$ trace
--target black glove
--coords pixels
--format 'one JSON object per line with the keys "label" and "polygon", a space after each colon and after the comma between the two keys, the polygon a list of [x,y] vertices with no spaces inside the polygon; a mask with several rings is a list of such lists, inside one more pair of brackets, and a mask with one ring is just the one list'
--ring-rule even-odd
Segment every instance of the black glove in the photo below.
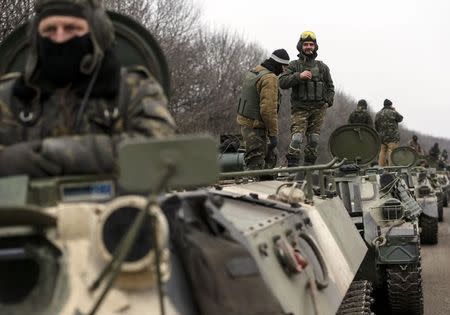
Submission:
{"label": "black glove", "polygon": [[77,174],[81,175],[86,174],[103,174],[112,173],[114,166],[114,156],[112,140],[108,135],[86,135],[84,136],[71,136],[55,138],[47,138],[42,143],[42,155],[47,159],[55,163],[61,167],[62,175]]}
{"label": "black glove", "polygon": [[272,150],[277,147],[278,143],[278,137],[276,136],[269,136],[269,140],[270,142],[268,146],[268,150]]}
{"label": "black glove", "polygon": [[0,153],[0,176],[27,175],[31,177],[43,177],[54,176],[60,173],[60,167],[56,164],[42,156],[40,153],[41,145],[41,141],[33,141],[31,142],[25,142],[12,145],[4,148]]}

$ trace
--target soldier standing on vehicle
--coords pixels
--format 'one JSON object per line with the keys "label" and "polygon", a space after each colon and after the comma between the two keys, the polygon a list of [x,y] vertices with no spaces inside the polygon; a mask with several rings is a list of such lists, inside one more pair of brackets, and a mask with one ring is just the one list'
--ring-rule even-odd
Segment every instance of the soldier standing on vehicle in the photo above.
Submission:
{"label": "soldier standing on vehicle", "polygon": [[416,154],[422,155],[424,154],[418,141],[418,139],[417,135],[413,135],[411,140],[409,141],[408,145],[418,153]]}
{"label": "soldier standing on vehicle", "polygon": [[285,49],[278,49],[273,52],[271,56],[259,65],[247,72],[244,77],[242,86],[242,90],[237,109],[237,122],[241,127],[241,131],[245,146],[245,153],[244,158],[246,170],[255,170],[267,168],[272,168],[276,166],[277,158],[276,150],[278,143],[278,101],[279,97],[278,82],[278,75],[283,71],[283,67],[289,65],[289,56]]}
{"label": "soldier standing on vehicle", "polygon": [[120,140],[129,137],[164,137],[175,133],[174,122],[166,107],[167,99],[160,85],[144,68],[136,70],[122,68],[114,52],[115,37],[113,25],[103,8],[100,0],[36,0],[35,5],[35,14],[30,24],[29,37],[30,47],[24,72],[20,74],[7,74],[0,81],[0,143],[2,147],[0,154],[0,176],[27,174],[33,177],[41,177],[74,174],[109,173],[114,169],[114,150]]}
{"label": "soldier standing on vehicle", "polygon": [[334,95],[334,87],[328,66],[321,61],[316,60],[318,48],[316,36],[312,31],[306,31],[301,34],[297,47],[299,59],[291,62],[287,68],[281,75],[279,79],[281,89],[292,89],[291,98],[291,140],[286,157],[289,167],[301,165],[301,156],[304,155],[305,166],[314,164],[318,156],[317,148],[318,148],[321,127],[323,123],[327,108],[333,105]]}
{"label": "soldier standing on vehicle", "polygon": [[392,105],[391,101],[385,98],[383,105],[384,105],[383,109],[379,111],[376,115],[375,120],[375,129],[379,134],[381,142],[381,148],[378,162],[380,166],[386,166],[391,164],[390,157],[393,150],[399,146],[400,136],[399,132],[398,123],[402,122],[403,116],[398,113]]}
{"label": "soldier standing on vehicle", "polygon": [[366,100],[362,99],[358,101],[357,105],[356,110],[351,113],[348,119],[348,123],[351,124],[365,124],[373,128],[373,121],[370,114],[367,109],[367,104]]}
{"label": "soldier standing on vehicle", "polygon": [[440,150],[438,142],[434,143],[433,147],[430,148],[429,153],[430,158],[437,161],[438,160],[440,155]]}

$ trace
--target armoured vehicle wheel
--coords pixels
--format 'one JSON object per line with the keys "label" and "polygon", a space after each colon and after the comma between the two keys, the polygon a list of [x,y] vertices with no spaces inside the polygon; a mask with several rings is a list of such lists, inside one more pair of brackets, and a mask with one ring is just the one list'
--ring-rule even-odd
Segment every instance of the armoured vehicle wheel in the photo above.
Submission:
{"label": "armoured vehicle wheel", "polygon": [[420,237],[421,241],[421,243],[426,244],[437,244],[438,242],[438,219],[423,214],[420,216],[420,220],[419,222],[421,229]]}
{"label": "armoured vehicle wheel", "polygon": [[421,275],[421,269],[420,264],[411,264],[409,265],[391,265],[386,267],[387,287],[387,294],[392,315],[402,314],[415,315],[421,315],[424,313],[423,302],[422,282]]}

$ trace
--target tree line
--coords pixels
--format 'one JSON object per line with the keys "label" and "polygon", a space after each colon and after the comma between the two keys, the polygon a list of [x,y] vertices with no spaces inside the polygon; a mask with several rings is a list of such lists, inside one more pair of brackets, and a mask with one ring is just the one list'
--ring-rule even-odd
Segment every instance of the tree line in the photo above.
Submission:
{"label": "tree line", "polygon": [[[212,30],[202,22],[202,10],[191,0],[103,0],[106,8],[132,17],[145,26],[158,40],[167,58],[171,74],[172,88],[169,108],[176,120],[181,133],[208,132],[217,136],[221,134],[239,134],[239,128],[235,121],[236,113],[236,104],[240,91],[243,73],[261,62],[271,54],[258,44],[245,41],[240,35],[225,29]],[[334,104],[327,112],[321,135],[319,163],[330,159],[327,150],[329,135],[338,127],[346,123],[349,115],[356,106],[356,100],[343,92],[337,91]],[[0,43],[15,27],[29,20],[33,10],[34,0],[0,0]],[[279,115],[280,125],[279,144],[280,156],[283,157],[286,152],[290,137],[289,125],[290,113],[289,91],[282,91],[282,98]],[[434,142],[440,143],[441,149],[450,147],[450,140],[426,135],[401,127],[401,144],[406,144],[413,134],[417,134],[423,149],[428,150]],[[372,110],[380,110],[382,105],[368,104]],[[272,47],[276,49],[283,47]]]}

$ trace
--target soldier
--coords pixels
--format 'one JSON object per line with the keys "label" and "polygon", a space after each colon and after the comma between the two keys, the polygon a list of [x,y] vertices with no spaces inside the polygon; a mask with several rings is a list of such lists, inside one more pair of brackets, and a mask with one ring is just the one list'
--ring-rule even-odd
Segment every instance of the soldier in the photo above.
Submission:
{"label": "soldier", "polygon": [[429,153],[430,158],[434,160],[438,160],[440,155],[440,150],[438,142],[433,145],[434,146],[430,148]]}
{"label": "soldier", "polygon": [[418,139],[417,135],[413,135],[411,140],[409,141],[408,145],[416,151],[419,155],[423,155],[423,152],[419,143],[418,144]]}
{"label": "soldier", "polygon": [[2,147],[0,154],[0,176],[28,173],[31,177],[40,177],[73,174],[108,173],[114,168],[114,150],[120,140],[130,137],[164,137],[175,133],[175,124],[166,107],[167,99],[159,83],[144,69],[122,69],[113,50],[115,41],[113,25],[103,8],[100,0],[37,0],[35,4],[35,14],[30,24],[29,36],[30,48],[24,72],[19,74],[8,74],[0,80],[0,143]]}
{"label": "soldier", "polygon": [[373,128],[373,121],[367,109],[367,104],[366,100],[362,99],[358,101],[357,105],[356,110],[351,113],[348,119],[348,123],[351,124],[365,124]]}
{"label": "soldier", "polygon": [[375,130],[379,133],[381,140],[381,148],[378,162],[380,166],[390,165],[390,156],[393,150],[398,147],[400,139],[398,124],[403,120],[403,116],[398,113],[392,105],[391,101],[385,98],[384,103],[384,108],[377,113],[375,119]]}
{"label": "soldier", "polygon": [[[291,62],[287,68],[281,75],[279,79],[281,89],[287,89],[292,88],[291,99],[291,140],[288,151],[286,156],[289,167],[298,166],[300,163],[302,153],[304,153],[304,161],[306,165],[311,165],[315,163],[318,155],[317,149],[320,135],[320,131],[327,108],[333,105],[334,95],[334,87],[328,66],[321,61],[316,60],[318,48],[316,36],[312,31],[306,31],[301,34],[297,47],[299,59]],[[305,138],[307,143],[304,148]]]}
{"label": "soldier", "polygon": [[276,153],[276,149],[278,142],[278,103],[279,93],[277,76],[283,71],[283,67],[289,65],[289,54],[283,49],[278,49],[273,52],[271,56],[259,65],[247,72],[244,78],[241,95],[239,99],[237,121],[241,127],[241,131],[245,145],[245,168],[248,170],[254,170],[275,167],[277,160]]}

